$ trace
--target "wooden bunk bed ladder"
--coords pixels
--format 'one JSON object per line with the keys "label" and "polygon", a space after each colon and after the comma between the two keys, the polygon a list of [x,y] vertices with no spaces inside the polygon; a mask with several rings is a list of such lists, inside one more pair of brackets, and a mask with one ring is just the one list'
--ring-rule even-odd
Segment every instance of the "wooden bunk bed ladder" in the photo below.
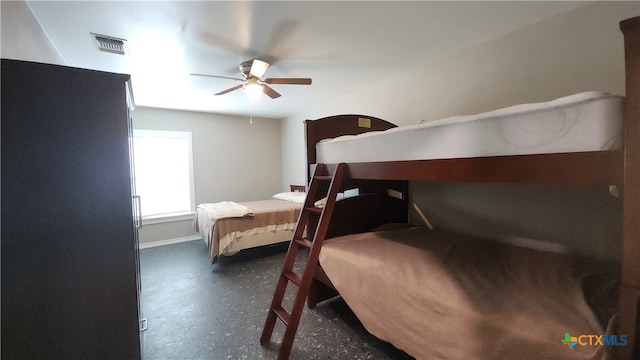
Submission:
{"label": "wooden bunk bed ladder", "polygon": [[[279,352],[278,359],[288,359],[303,310],[315,271],[322,244],[326,236],[338,193],[342,187],[345,176],[345,164],[338,164],[332,174],[327,166],[320,164],[315,169],[302,210],[300,214],[293,238],[290,244],[269,310],[260,340],[263,345],[270,342],[277,318],[281,320],[286,328],[284,336]],[[302,276],[295,274],[293,270],[299,248],[308,248],[309,251]],[[291,312],[287,312],[282,305],[288,283],[298,286]],[[313,204],[328,189],[326,196],[326,202],[323,208],[318,208]],[[313,234],[310,241],[302,236],[306,227],[308,234]]]}

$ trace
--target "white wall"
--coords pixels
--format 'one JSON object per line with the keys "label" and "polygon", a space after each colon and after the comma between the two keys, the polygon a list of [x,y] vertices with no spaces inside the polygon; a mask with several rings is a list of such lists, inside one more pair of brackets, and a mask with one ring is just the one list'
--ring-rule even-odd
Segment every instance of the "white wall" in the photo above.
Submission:
{"label": "white wall", "polygon": [[399,125],[415,124],[422,120],[432,120],[452,115],[471,114],[520,103],[543,101],[586,90],[601,90],[619,94],[624,94],[623,44],[618,25],[620,20],[640,14],[639,2],[598,2],[555,17],[449,57],[395,74],[363,87],[359,92],[338,98],[328,103],[318,103],[307,111],[285,119],[283,126],[283,178],[285,183],[304,181],[304,131],[302,121],[342,113],[358,113],[383,118]]}
{"label": "white wall", "polygon": [[[280,120],[255,118],[251,124],[248,118],[242,117],[205,113],[138,107],[132,113],[134,129],[144,129],[185,131],[192,132],[195,190],[196,203],[226,201],[245,201],[267,199],[277,192],[281,191],[282,177]],[[145,225],[140,232],[141,243],[195,236],[190,219],[172,223]]]}
{"label": "white wall", "polygon": [[[285,183],[304,181],[305,167],[303,120],[343,113],[358,113],[382,118],[402,126],[449,116],[476,113],[520,103],[544,101],[586,90],[600,90],[624,95],[624,58],[623,39],[619,27],[619,20],[640,15],[640,5],[636,2],[599,2],[587,5],[454,55],[385,78],[354,93],[325,104],[318,104],[304,113],[284,119],[283,128],[283,178]],[[501,240],[512,237],[538,239],[562,243],[570,251],[610,258],[618,256],[620,232],[620,200],[609,196],[606,188],[569,190],[561,188],[509,187],[499,185],[411,183],[411,200],[417,202],[436,226]],[[412,213],[413,222],[419,219]]]}
{"label": "white wall", "polygon": [[27,4],[23,1],[0,1],[1,30],[1,48],[0,54],[2,58],[37,62],[64,65],[64,61],[53,46],[32,13]]}

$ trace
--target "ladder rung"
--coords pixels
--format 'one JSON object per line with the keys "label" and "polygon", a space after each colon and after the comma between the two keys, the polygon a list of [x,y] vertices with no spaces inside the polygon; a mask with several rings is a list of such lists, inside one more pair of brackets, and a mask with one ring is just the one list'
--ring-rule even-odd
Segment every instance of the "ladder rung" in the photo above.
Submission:
{"label": "ladder rung", "polygon": [[296,274],[292,272],[288,272],[283,274],[286,278],[298,286],[300,286],[301,282],[301,278]]}
{"label": "ladder rung", "polygon": [[277,316],[284,324],[288,326],[290,318],[290,314],[283,308],[281,306],[277,308],[272,309],[274,310],[273,311]]}
{"label": "ladder rung", "polygon": [[306,247],[311,248],[313,244],[312,242],[306,239],[294,239],[294,242],[298,244]]}
{"label": "ladder rung", "polygon": [[314,207],[306,207],[306,210],[312,213],[317,214],[321,214],[323,209],[322,208]]}
{"label": "ladder rung", "polygon": [[329,181],[333,179],[333,177],[329,175],[318,175],[314,176],[314,179],[325,181]]}

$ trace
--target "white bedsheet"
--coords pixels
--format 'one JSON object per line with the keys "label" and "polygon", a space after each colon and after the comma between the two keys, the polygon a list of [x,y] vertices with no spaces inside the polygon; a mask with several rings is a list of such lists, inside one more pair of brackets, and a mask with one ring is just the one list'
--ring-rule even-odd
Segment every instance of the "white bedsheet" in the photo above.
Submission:
{"label": "white bedsheet", "polygon": [[470,116],[460,116],[437,120],[414,126],[403,126],[385,131],[379,131],[324,140],[316,145],[318,163],[363,162],[432,159],[570,152],[593,151],[619,149],[622,145],[624,106],[624,98],[600,92],[585,92],[542,103],[523,104]]}

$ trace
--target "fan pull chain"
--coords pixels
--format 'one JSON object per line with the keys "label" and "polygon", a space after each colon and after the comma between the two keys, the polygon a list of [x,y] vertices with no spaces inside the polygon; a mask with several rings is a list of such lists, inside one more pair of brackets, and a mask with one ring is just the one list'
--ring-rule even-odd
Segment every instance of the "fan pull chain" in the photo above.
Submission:
{"label": "fan pull chain", "polygon": [[249,103],[250,115],[250,119],[249,123],[252,124],[253,124],[252,113],[252,101],[249,97]]}

